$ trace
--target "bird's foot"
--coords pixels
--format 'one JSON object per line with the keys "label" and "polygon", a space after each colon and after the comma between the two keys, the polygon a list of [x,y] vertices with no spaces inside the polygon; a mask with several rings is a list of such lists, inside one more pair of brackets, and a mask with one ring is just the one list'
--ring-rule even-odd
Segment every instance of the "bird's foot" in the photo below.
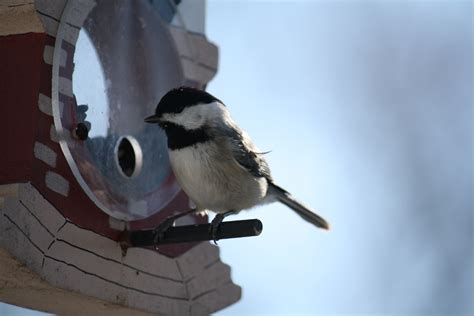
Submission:
{"label": "bird's foot", "polygon": [[224,219],[225,218],[225,214],[223,213],[218,213],[214,218],[211,223],[210,226],[210,233],[213,241],[217,246],[217,239],[218,241],[217,234],[218,230],[220,225]]}
{"label": "bird's foot", "polygon": [[226,211],[228,212],[220,213],[219,213],[215,216],[210,225],[210,233],[213,240],[216,245],[217,245],[217,240],[218,240],[217,236],[218,230],[225,217],[229,216],[230,215],[238,213],[235,211]]}
{"label": "bird's foot", "polygon": [[154,238],[153,240],[155,244],[156,244],[163,240],[164,236],[164,235],[169,228],[172,227],[177,218],[173,217],[168,217],[163,221],[153,230]]}
{"label": "bird's foot", "polygon": [[191,210],[171,216],[168,217],[159,224],[153,231],[154,235],[154,239],[153,240],[155,244],[156,244],[163,240],[164,236],[164,235],[169,228],[172,227],[175,221],[180,218],[194,213],[196,212],[196,209],[191,209]]}

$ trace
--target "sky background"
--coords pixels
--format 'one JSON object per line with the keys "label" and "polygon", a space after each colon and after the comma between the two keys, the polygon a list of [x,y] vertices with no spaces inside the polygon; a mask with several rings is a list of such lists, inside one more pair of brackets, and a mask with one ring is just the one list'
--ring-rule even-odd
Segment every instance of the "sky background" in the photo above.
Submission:
{"label": "sky background", "polygon": [[[255,238],[219,241],[222,260],[232,266],[232,279],[244,289],[241,301],[216,315],[303,315],[344,313],[461,315],[474,313],[473,198],[473,4],[469,1],[207,1],[207,37],[219,46],[219,72],[207,89],[226,103],[234,117],[263,151],[272,151],[267,156],[275,180],[300,200],[314,208],[332,224],[330,232],[316,229],[283,206],[275,204],[261,207],[232,218],[259,218],[265,224],[262,235]],[[39,315],[34,313],[0,304],[0,315]]]}
{"label": "sky background", "polygon": [[332,230],[328,232],[315,229],[282,205],[270,205],[239,214],[239,218],[260,218],[265,226],[262,235],[256,238],[219,241],[222,260],[232,266],[233,280],[244,288],[240,302],[222,311],[217,315],[283,315],[344,313],[413,314],[474,314],[472,295],[474,291],[472,169],[473,41],[472,1],[207,1],[207,37],[219,46],[220,58],[218,74],[207,89],[226,103],[237,122],[246,129],[261,150],[271,152],[267,156],[275,181],[331,222]]}

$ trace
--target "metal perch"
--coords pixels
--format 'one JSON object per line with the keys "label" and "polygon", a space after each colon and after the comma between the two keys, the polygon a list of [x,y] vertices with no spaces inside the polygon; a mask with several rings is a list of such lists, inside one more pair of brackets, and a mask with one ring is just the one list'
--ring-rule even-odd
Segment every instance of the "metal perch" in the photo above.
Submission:
{"label": "metal perch", "polygon": [[[140,247],[158,245],[193,242],[213,240],[210,224],[200,224],[196,225],[190,225],[170,227],[166,231],[161,239],[156,244],[154,241],[156,232],[152,229],[148,230],[132,231],[126,231],[122,234],[121,241],[122,246],[126,248],[131,247]],[[220,223],[217,233],[216,240],[225,239],[258,236],[262,232],[263,228],[262,222],[257,219],[252,219],[250,220],[229,221]]]}

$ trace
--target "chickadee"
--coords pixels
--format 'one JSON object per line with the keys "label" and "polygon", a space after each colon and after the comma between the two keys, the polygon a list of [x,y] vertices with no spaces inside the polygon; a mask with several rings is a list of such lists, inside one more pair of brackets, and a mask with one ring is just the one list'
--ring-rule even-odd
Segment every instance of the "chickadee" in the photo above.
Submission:
{"label": "chickadee", "polygon": [[[286,191],[275,184],[271,176],[269,167],[262,154],[251,141],[246,132],[239,128],[232,118],[224,103],[207,92],[188,87],[181,87],[172,90],[164,95],[157,106],[155,114],[144,119],[148,123],[157,123],[166,132],[171,166],[178,182],[184,191],[197,207],[192,212],[210,210],[218,213],[211,223],[212,235],[215,241],[217,230],[224,217],[258,205],[278,201],[288,206],[304,219],[320,228],[329,229],[329,224],[322,218],[297,201]],[[160,228],[165,230],[179,215]]]}

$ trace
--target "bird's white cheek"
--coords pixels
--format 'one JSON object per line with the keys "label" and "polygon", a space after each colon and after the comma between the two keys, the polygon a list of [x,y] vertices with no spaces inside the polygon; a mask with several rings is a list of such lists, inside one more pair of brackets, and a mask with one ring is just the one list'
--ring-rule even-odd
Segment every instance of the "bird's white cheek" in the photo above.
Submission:
{"label": "bird's white cheek", "polygon": [[170,122],[183,127],[189,130],[193,129],[197,129],[203,126],[205,123],[206,118],[202,109],[201,106],[194,106],[184,110],[183,112],[176,114],[164,114],[163,119]]}

